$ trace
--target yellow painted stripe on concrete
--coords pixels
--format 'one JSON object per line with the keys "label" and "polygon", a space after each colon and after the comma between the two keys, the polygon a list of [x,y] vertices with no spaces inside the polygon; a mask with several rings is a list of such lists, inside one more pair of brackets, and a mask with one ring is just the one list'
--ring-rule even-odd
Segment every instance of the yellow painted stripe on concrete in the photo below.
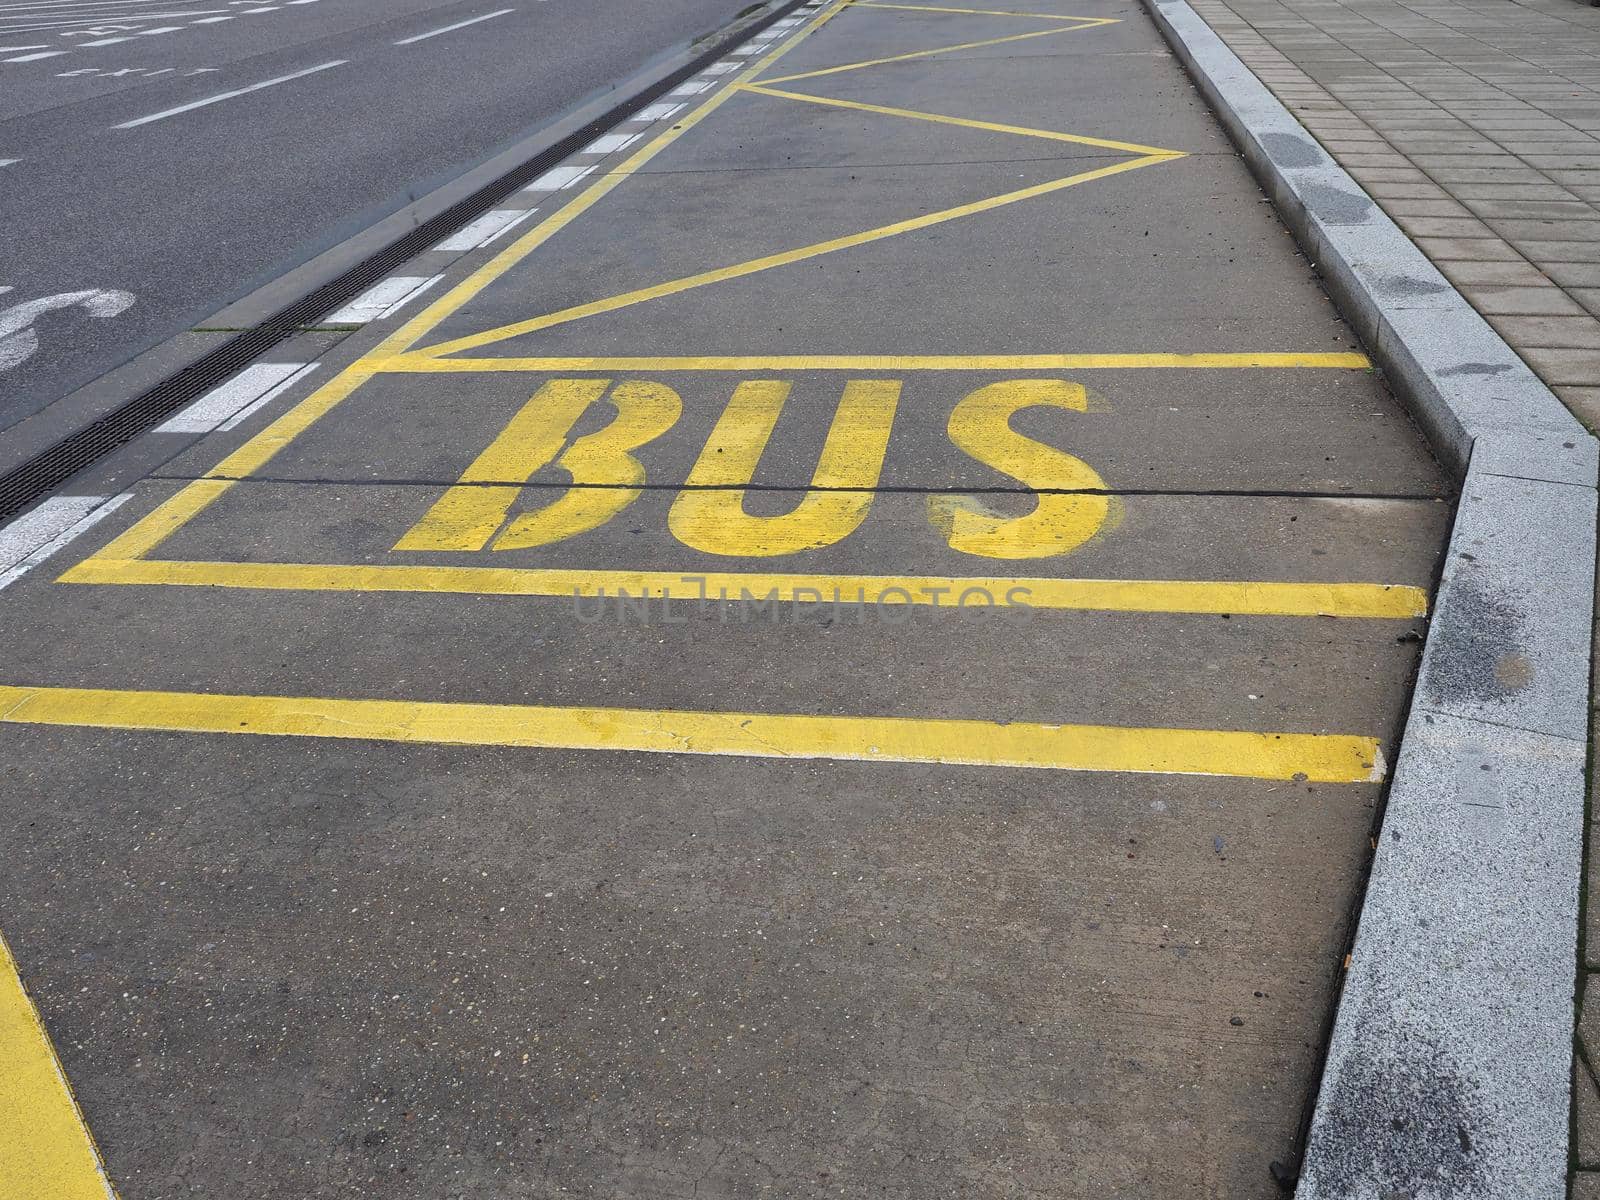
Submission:
{"label": "yellow painted stripe on concrete", "polygon": [[852,0],[851,8],[871,8],[942,13],[1030,18],[1052,21],[1083,23],[1083,27],[1115,23],[1120,23],[1119,19],[1103,18],[1090,18],[1067,15],[1005,10],[974,9],[941,5],[925,5],[881,2],[883,0]]}
{"label": "yellow painted stripe on concrete", "polygon": [[[58,582],[85,584],[209,586],[274,590],[455,593],[574,598],[648,596],[690,601],[705,598],[769,598],[793,602],[913,604],[936,607],[1027,606],[1039,609],[1385,619],[1409,619],[1427,614],[1427,594],[1418,587],[1357,582],[1333,583],[1061,579],[1016,577],[878,576],[812,574],[540,569],[429,565],[340,565],[108,559],[97,555],[65,571]],[[972,593],[972,588],[987,592],[992,601]]]}
{"label": "yellow painted stripe on concrete", "polygon": [[116,561],[136,559],[150,553],[180,528],[237,484],[232,480],[199,479],[189,483],[85,561],[109,560]]}
{"label": "yellow painted stripe on concrete", "polygon": [[756,83],[738,85],[747,92],[793,101],[954,126],[990,132],[1030,137],[1121,151],[1136,155],[1182,157],[1182,152],[1162,148],[1055,131],[951,116],[935,113],[794,92]]}
{"label": "yellow painted stripe on concrete", "polygon": [[880,372],[935,370],[1006,371],[1130,369],[1272,369],[1295,368],[1328,369],[1367,369],[1373,364],[1364,354],[1354,352],[1318,353],[1271,352],[942,355],[761,355],[727,356],[435,358],[422,351],[369,361],[368,369],[382,373],[657,371],[763,372],[813,370]]}
{"label": "yellow painted stripe on concrete", "polygon": [[775,77],[762,82],[785,83],[816,78],[892,64],[906,62],[953,52],[983,48],[1049,36],[1055,36],[1090,27],[1086,24],[1051,28],[944,46],[868,60],[863,60],[805,72]]}
{"label": "yellow painted stripe on concrete", "polygon": [[1204,775],[1338,783],[1375,782],[1383,777],[1384,766],[1377,740],[1361,736],[936,719],[452,703],[0,686],[0,722],[123,729],[355,739],[394,742],[943,764],[1090,771]]}
{"label": "yellow painted stripe on concrete", "polygon": [[855,233],[728,265],[570,307],[425,347],[411,353],[436,356],[463,352],[593,316],[601,315],[707,286],[738,279],[990,211],[1075,186],[1184,157],[1180,152],[1159,152],[1078,173]]}
{"label": "yellow painted stripe on concrete", "polygon": [[[10,1200],[115,1200],[115,1194],[105,1176],[100,1159],[36,1009],[23,988],[17,966],[4,939],[0,937],[0,1195]],[[8,706],[7,689],[0,688],[0,710]]]}

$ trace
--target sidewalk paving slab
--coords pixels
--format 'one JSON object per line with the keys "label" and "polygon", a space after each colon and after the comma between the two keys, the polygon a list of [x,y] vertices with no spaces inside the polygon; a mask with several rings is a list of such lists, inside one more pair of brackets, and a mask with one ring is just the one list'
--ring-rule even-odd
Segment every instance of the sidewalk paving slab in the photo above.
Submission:
{"label": "sidewalk paving slab", "polygon": [[[1572,998],[1567,965],[1576,926],[1581,755],[1591,731],[1587,681],[1593,603],[1594,508],[1592,439],[1580,437],[1585,461],[1560,468],[1555,441],[1523,433],[1559,427],[1549,412],[1557,396],[1583,417],[1600,370],[1583,298],[1563,291],[1539,269],[1553,255],[1581,262],[1593,254],[1584,236],[1593,216],[1552,220],[1480,211],[1484,223],[1406,213],[1401,198],[1584,200],[1555,186],[1584,181],[1581,161],[1549,153],[1553,116],[1494,116],[1462,102],[1479,88],[1438,89],[1439,80],[1459,70],[1514,90],[1529,54],[1520,31],[1550,23],[1530,6],[1506,6],[1490,17],[1465,5],[1431,5],[1426,15],[1384,4],[1365,6],[1402,24],[1461,21],[1486,43],[1467,62],[1455,40],[1413,39],[1444,67],[1395,49],[1400,39],[1350,40],[1345,6],[1330,1],[1296,8],[1297,19],[1323,24],[1371,57],[1366,73],[1331,72],[1297,39],[1283,36],[1273,4],[1158,2],[1159,19],[1348,307],[1384,306],[1380,291],[1351,263],[1368,254],[1360,238],[1321,229],[1289,167],[1260,146],[1259,128],[1283,129],[1291,110],[1463,289],[1435,293],[1462,311],[1427,320],[1383,318],[1378,354],[1446,438],[1458,418],[1470,464],[1449,560],[1318,1103],[1301,1196],[1559,1196],[1566,1188],[1569,1095],[1573,1102],[1574,1164],[1591,1157],[1592,1075],[1573,1067],[1565,1038]],[[1560,739],[1534,753],[1481,764],[1503,781],[1471,780],[1472,739],[1455,738],[1454,765],[1445,773],[1411,756],[1436,741],[1442,663],[1457,661],[1444,688],[1471,709],[1496,690],[1471,683],[1466,666],[1508,652],[1520,657],[1531,634],[1545,646],[1543,664],[1526,679],[1552,708],[1513,702],[1496,724],[1553,733]],[[1507,381],[1532,366],[1555,390],[1519,385],[1499,416],[1485,396],[1505,387],[1487,378],[1462,388],[1432,389],[1456,343],[1471,340],[1484,367]],[[1467,792],[1484,790],[1487,809],[1517,808],[1519,796],[1540,798],[1501,843],[1472,853],[1484,866],[1451,857],[1471,836]],[[1446,120],[1394,119],[1399,108],[1428,111],[1430,95],[1450,122],[1494,137],[1517,157],[1463,156],[1411,129],[1449,130]],[[1369,169],[1344,140],[1358,117],[1386,136],[1408,167]],[[1519,629],[1494,633],[1479,588],[1498,570],[1505,586],[1493,588]],[[1410,243],[1392,226],[1372,231],[1396,261],[1415,257]],[[1522,354],[1475,334],[1470,301]],[[1480,186],[1547,169],[1551,187]],[[1264,102],[1235,50],[1288,108]],[[1577,89],[1595,81],[1593,53],[1569,79]],[[1518,500],[1499,476],[1523,476],[1528,495]],[[1430,182],[1387,192],[1394,182],[1425,172]],[[1504,917],[1527,904],[1530,886],[1541,896],[1519,921]],[[1565,44],[1600,41],[1595,32],[1574,31]],[[1499,49],[1507,69],[1494,69],[1489,46]]]}

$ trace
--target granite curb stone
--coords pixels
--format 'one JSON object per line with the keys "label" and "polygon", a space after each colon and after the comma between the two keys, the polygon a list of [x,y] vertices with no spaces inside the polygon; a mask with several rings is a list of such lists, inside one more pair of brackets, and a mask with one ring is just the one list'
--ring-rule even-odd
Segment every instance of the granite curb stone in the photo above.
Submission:
{"label": "granite curb stone", "polygon": [[1565,1196],[1572,1059],[1571,1024],[1583,835],[1589,653],[1594,601],[1598,444],[1521,358],[1351,176],[1421,174],[1380,168],[1347,173],[1184,0],[1147,0],[1147,7],[1324,278],[1329,291],[1462,483],[1462,498],[1384,819],[1301,1171],[1300,1200],[1550,1198]]}

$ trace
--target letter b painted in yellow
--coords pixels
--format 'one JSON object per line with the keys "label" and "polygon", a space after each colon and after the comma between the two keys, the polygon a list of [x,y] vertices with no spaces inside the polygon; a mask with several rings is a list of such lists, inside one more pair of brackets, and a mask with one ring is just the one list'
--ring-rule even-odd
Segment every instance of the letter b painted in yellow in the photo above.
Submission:
{"label": "letter b painted in yellow", "polygon": [[[632,453],[669,430],[681,414],[681,400],[671,388],[653,382],[624,382],[609,391],[618,416],[603,429],[567,442],[581,416],[611,388],[611,380],[570,379],[548,381],[528,402],[453,486],[395,546],[394,550],[479,551],[492,541],[495,551],[546,545],[602,526],[634,501],[645,481],[644,467]],[[527,480],[551,462],[565,470],[573,484],[542,508],[507,519]]]}

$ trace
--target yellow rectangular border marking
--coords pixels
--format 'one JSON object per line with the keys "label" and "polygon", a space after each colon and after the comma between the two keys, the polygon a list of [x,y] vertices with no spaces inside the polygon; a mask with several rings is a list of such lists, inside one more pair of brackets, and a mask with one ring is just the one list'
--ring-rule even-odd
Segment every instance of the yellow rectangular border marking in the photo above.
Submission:
{"label": "yellow rectangular border marking", "polygon": [[385,373],[656,371],[665,372],[765,372],[807,370],[889,372],[894,371],[1012,371],[1158,369],[1369,369],[1372,361],[1360,352],[1236,352],[1232,353],[1130,353],[954,355],[782,355],[627,357],[495,357],[435,359],[419,355],[406,355],[369,362],[372,370]]}
{"label": "yellow rectangular border marking", "polygon": [[748,93],[806,103],[972,129],[1037,138],[1118,151],[1146,157],[1172,158],[1183,157],[1183,153],[1162,148],[1049,130],[957,117],[934,113],[790,91],[773,87],[766,83],[744,83],[737,86]]}
{"label": "yellow rectangular border marking", "polygon": [[890,356],[829,356],[461,360],[447,361],[407,355],[413,344],[594,205],[620,183],[696,125],[844,8],[849,0],[837,0],[816,18],[712,94],[709,98],[424,309],[370,351],[221,460],[203,479],[190,484],[80,566],[90,567],[106,561],[142,558],[233,486],[221,480],[240,480],[264,468],[283,448],[378,373],[402,371],[630,369],[720,370],[757,369],[1048,369],[1112,367],[1265,367],[1288,366],[1358,368],[1371,366],[1364,356],[1351,354],[1091,355]]}
{"label": "yellow rectangular border marking", "polygon": [[561,598],[644,597],[685,601],[753,598],[805,603],[910,604],[926,607],[1025,607],[1048,610],[1392,619],[1411,619],[1427,614],[1427,593],[1417,587],[1368,583],[1118,580],[1006,577],[885,576],[821,574],[507,568],[422,565],[347,565],[117,559],[100,555],[68,569],[60,583],[223,587],[253,589],[500,595]]}
{"label": "yellow rectangular border marking", "polygon": [[[95,1147],[35,1006],[25,992],[16,963],[6,942],[0,937],[0,1196],[25,1200],[117,1200]],[[0,712],[10,705],[9,689],[0,688]]]}
{"label": "yellow rectangular border marking", "polygon": [[1337,783],[1379,782],[1386,771],[1376,739],[1362,736],[918,718],[808,715],[561,706],[509,705],[0,686],[0,723],[184,732],[354,739],[412,743],[891,762],[1155,774],[1181,774]]}

